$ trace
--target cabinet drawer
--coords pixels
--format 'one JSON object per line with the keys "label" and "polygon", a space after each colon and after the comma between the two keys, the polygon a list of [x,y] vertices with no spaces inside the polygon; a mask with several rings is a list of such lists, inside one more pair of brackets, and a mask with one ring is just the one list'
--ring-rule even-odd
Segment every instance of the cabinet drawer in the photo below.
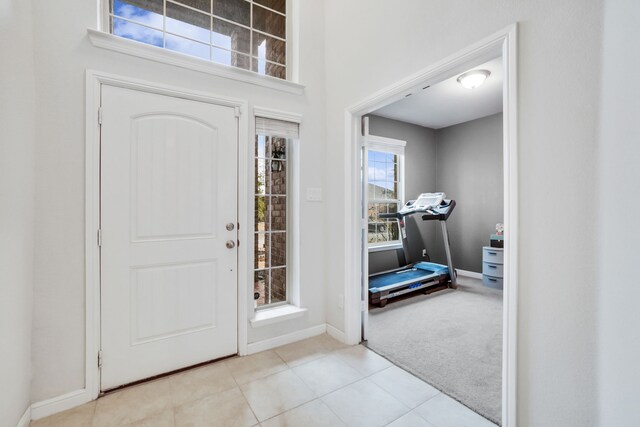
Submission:
{"label": "cabinet drawer", "polygon": [[501,248],[483,247],[483,262],[486,262],[498,264],[503,264],[503,256],[504,252]]}
{"label": "cabinet drawer", "polygon": [[496,277],[492,277],[487,275],[483,275],[483,283],[485,286],[493,288],[502,290],[503,288],[503,278]]}
{"label": "cabinet drawer", "polygon": [[502,278],[503,276],[503,265],[501,264],[497,264],[485,262],[483,262],[483,272],[482,270],[483,275],[488,275],[494,277]]}

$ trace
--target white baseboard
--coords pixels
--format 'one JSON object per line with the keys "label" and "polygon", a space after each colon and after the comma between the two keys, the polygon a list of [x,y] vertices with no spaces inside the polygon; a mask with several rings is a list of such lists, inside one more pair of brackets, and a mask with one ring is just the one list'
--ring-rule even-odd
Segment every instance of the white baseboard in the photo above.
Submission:
{"label": "white baseboard", "polygon": [[462,276],[471,278],[482,279],[482,274],[480,273],[468,271],[464,270],[456,269],[458,276]]}
{"label": "white baseboard", "polygon": [[31,419],[35,420],[49,416],[78,406],[91,401],[91,393],[86,389],[81,389],[43,401],[32,404],[30,409],[31,415]]}
{"label": "white baseboard", "polygon": [[[79,406],[92,400],[90,392],[86,389],[82,389],[32,404],[27,410],[21,419],[17,427],[28,427],[30,420],[34,420],[42,418]],[[330,325],[322,324],[313,327],[258,342],[248,344],[248,354],[252,354],[271,349],[326,333],[338,340],[344,342],[344,333]]]}
{"label": "white baseboard", "polygon": [[322,324],[317,326],[316,326],[277,337],[253,343],[248,343],[247,354],[252,354],[271,349],[284,345],[299,341],[304,339],[323,334],[327,331],[327,324]]}
{"label": "white baseboard", "polygon": [[346,337],[343,331],[341,331],[333,326],[329,324],[326,325],[327,329],[327,334],[334,338],[335,339],[343,343],[346,343]]}
{"label": "white baseboard", "polygon": [[31,406],[28,406],[20,419],[17,424],[16,427],[28,427],[30,423],[31,419]]}

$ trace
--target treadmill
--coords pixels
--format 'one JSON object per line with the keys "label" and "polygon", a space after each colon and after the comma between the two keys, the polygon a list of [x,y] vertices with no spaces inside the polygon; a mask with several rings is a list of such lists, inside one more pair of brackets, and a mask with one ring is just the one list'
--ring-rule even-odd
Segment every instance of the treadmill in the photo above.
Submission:
{"label": "treadmill", "polygon": [[[448,288],[457,288],[456,272],[453,267],[451,255],[448,231],[446,222],[456,206],[455,200],[447,200],[444,193],[423,193],[415,200],[408,201],[398,213],[380,214],[379,217],[389,219],[394,218],[398,220],[406,265],[401,268],[369,275],[369,302],[384,307],[390,298],[396,297],[411,292],[422,290],[426,293]],[[405,220],[412,215],[421,216],[422,221],[432,221],[436,220],[440,222],[447,260],[447,265],[428,262],[411,263]]]}

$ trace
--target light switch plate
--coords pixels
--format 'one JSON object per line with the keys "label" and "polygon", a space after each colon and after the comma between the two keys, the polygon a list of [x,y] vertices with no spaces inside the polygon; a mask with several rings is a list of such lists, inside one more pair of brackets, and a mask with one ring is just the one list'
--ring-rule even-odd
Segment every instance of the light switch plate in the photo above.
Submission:
{"label": "light switch plate", "polygon": [[306,196],[307,201],[317,202],[322,201],[322,189],[320,188],[307,188],[307,198]]}

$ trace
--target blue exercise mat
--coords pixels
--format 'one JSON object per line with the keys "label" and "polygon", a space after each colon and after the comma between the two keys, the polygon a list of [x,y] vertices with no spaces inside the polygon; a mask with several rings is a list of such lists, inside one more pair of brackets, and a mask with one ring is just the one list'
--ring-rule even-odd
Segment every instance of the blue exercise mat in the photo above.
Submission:
{"label": "blue exercise mat", "polygon": [[370,292],[379,292],[388,287],[401,286],[409,284],[423,282],[442,275],[447,275],[449,271],[447,266],[439,264],[427,262],[420,262],[415,264],[411,269],[402,270],[397,272],[392,272],[373,277],[369,279],[369,288]]}

